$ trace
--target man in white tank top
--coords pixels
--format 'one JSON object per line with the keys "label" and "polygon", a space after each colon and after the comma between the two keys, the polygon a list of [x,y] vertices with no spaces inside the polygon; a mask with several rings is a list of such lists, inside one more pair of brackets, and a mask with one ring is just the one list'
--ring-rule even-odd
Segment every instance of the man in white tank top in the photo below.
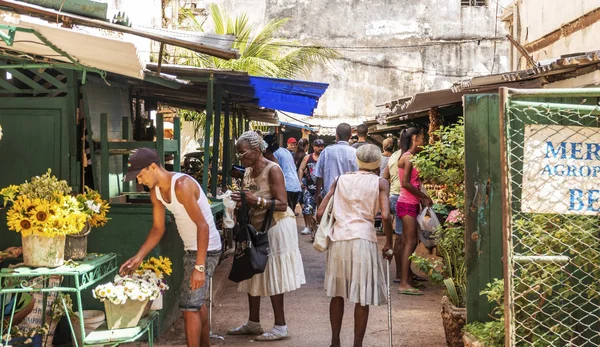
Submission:
{"label": "man in white tank top", "polygon": [[180,308],[183,312],[185,324],[187,347],[210,346],[208,319],[208,311],[204,302],[208,288],[208,283],[218,263],[221,252],[221,239],[215,224],[207,198],[196,180],[185,174],[169,172],[161,166],[158,154],[154,149],[140,148],[130,157],[128,170],[123,181],[129,181],[137,178],[138,182],[150,188],[150,196],[153,208],[153,225],[146,240],[135,255],[121,266],[120,273],[125,274],[135,271],[149,252],[157,246],[165,231],[165,207],[173,214],[186,251],[184,257],[184,277],[180,292]]}

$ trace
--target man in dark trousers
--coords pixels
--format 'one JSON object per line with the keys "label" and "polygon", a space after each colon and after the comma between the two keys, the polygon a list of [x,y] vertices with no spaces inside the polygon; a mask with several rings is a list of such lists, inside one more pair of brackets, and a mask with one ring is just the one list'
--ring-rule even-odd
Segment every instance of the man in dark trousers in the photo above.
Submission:
{"label": "man in dark trousers", "polygon": [[153,225],[146,240],[135,255],[124,263],[120,269],[120,274],[129,274],[135,271],[149,252],[157,246],[165,231],[165,206],[175,217],[177,228],[185,248],[184,263],[184,278],[181,288],[179,305],[184,317],[187,347],[210,347],[208,310],[204,302],[208,288],[208,284],[221,255],[221,240],[213,218],[210,205],[205,194],[195,179],[185,174],[166,171],[161,165],[158,154],[154,149],[140,148],[130,157],[128,171],[123,181],[136,180],[150,189],[150,196],[153,208]]}

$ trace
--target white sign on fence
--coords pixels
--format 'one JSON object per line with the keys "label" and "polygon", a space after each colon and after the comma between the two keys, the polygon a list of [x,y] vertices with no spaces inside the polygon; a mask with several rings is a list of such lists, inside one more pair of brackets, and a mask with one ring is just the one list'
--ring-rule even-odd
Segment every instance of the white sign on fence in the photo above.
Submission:
{"label": "white sign on fence", "polygon": [[524,136],[523,180],[521,208],[523,212],[596,215],[600,213],[600,128],[572,126],[548,125],[526,125]]}

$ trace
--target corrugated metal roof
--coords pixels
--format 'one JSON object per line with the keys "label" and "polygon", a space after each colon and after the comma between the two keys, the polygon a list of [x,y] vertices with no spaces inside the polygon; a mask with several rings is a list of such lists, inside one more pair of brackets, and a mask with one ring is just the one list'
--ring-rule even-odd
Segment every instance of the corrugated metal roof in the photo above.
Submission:
{"label": "corrugated metal roof", "polygon": [[410,115],[422,113],[430,108],[448,105],[461,102],[464,94],[488,92],[496,90],[500,87],[506,86],[514,88],[539,88],[549,83],[571,78],[600,69],[600,51],[590,51],[592,52],[573,54],[556,59],[540,62],[537,67],[518,71],[474,77],[454,83],[453,88],[418,93],[410,97],[404,97],[381,104],[390,110],[382,116],[378,117],[379,123],[383,123],[403,119]]}
{"label": "corrugated metal roof", "polygon": [[[210,36],[196,35],[189,33],[184,37],[181,36],[182,32],[174,32],[161,29],[152,28],[130,27],[122,25],[113,24],[109,22],[68,13],[48,8],[12,0],[1,0],[0,7],[9,11],[31,16],[36,16],[57,24],[62,24],[68,27],[78,25],[134,35],[167,44],[189,49],[193,51],[206,54],[224,59],[234,59],[239,57],[238,51],[232,49],[233,41],[230,36],[226,35],[214,35]],[[219,36],[221,38],[217,40],[214,39]]]}
{"label": "corrugated metal roof", "polygon": [[[59,24],[51,24],[36,18],[17,15],[13,13],[0,11],[0,25],[3,25],[34,30],[49,42],[77,60],[79,64],[88,67],[115,73],[126,76],[143,79],[143,64],[138,57],[137,50],[134,44],[120,40],[83,33],[59,27]],[[0,40],[0,48],[63,62],[71,63],[67,56],[60,54],[40,38],[33,33],[16,31],[13,46],[8,46],[4,41]]]}

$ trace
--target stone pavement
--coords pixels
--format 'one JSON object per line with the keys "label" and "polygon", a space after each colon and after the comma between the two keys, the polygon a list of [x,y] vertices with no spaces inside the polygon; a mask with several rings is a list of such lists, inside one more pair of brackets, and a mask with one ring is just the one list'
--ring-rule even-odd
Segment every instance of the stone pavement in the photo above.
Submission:
{"label": "stone pavement", "polygon": [[[328,309],[329,300],[325,295],[323,287],[325,255],[314,250],[310,241],[310,236],[299,235],[300,250],[302,254],[307,282],[302,288],[285,296],[287,325],[293,337],[289,340],[274,342],[259,342],[254,340],[252,336],[227,336],[226,331],[230,328],[243,324],[247,319],[248,312],[246,294],[237,292],[237,285],[227,280],[230,262],[230,257],[218,266],[213,282],[214,294],[213,325],[213,334],[218,334],[224,337],[225,341],[212,340],[214,345],[244,346],[275,346],[280,347],[303,346],[330,346],[330,329]],[[423,296],[408,296],[396,294],[396,287],[392,283],[393,346],[429,346],[433,347],[446,346],[440,313],[441,306],[442,288],[427,284]],[[373,306],[370,310],[370,315],[364,345],[373,347],[388,346],[387,306]],[[182,318],[157,342],[157,345],[185,345]],[[353,337],[353,305],[347,303],[342,331],[342,346],[351,346]],[[273,315],[270,300],[264,297],[261,302],[261,320],[264,330],[270,329],[273,324]],[[305,227],[301,216],[298,220],[298,231]],[[390,272],[395,273],[393,261]],[[385,241],[380,237],[380,245]]]}

